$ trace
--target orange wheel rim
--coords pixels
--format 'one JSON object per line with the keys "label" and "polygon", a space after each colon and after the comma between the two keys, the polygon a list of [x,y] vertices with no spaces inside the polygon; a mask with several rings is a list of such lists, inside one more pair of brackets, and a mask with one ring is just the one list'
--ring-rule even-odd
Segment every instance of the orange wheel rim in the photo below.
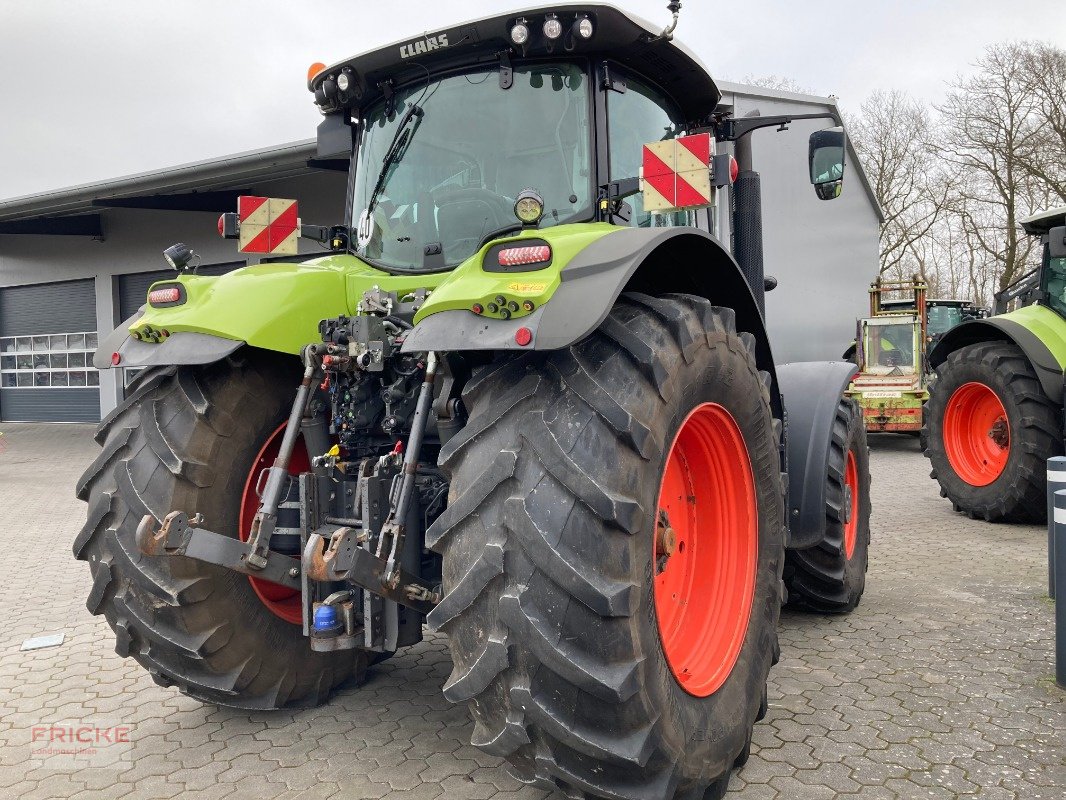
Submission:
{"label": "orange wheel rim", "polygon": [[958,387],[948,400],[943,419],[943,440],[946,456],[952,468],[961,479],[972,486],[986,486],[998,479],[1005,469],[1010,453],[1010,431],[1005,407],[994,391],[983,383],[971,382]]}
{"label": "orange wheel rim", "polygon": [[[260,503],[256,490],[256,485],[262,470],[272,465],[279,451],[286,423],[282,423],[270,436],[257,455],[247,477],[242,496],[239,533],[241,541],[248,541],[252,524]],[[259,578],[249,577],[249,581],[258,598],[272,613],[289,623],[302,624],[302,605],[300,592]],[[289,474],[296,475],[310,470],[310,461],[301,435],[297,440],[289,465]]]}
{"label": "orange wheel rim", "polygon": [[758,554],[758,513],[751,463],[742,433],[732,415],[721,405],[706,403],[695,408],[682,423],[667,457],[656,511],[654,541],[654,591],[657,622],[663,650],[674,677],[688,693],[704,698],[718,690],[731,673],[745,640],[755,589]]}
{"label": "orange wheel rim", "polygon": [[854,451],[849,450],[847,454],[845,476],[845,505],[847,516],[844,526],[844,546],[846,559],[850,560],[854,554],[857,538],[859,510],[859,481],[856,457]]}

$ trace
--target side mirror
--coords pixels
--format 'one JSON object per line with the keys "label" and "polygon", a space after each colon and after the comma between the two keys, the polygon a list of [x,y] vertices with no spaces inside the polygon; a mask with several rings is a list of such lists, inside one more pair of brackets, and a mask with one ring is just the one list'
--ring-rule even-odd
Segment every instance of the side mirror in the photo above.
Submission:
{"label": "side mirror", "polygon": [[1058,226],[1050,229],[1048,233],[1048,246],[1050,258],[1062,258],[1066,257],[1066,226]]}
{"label": "side mirror", "polygon": [[831,200],[841,195],[845,165],[846,137],[842,127],[837,127],[813,132],[809,139],[809,161],[810,179],[820,200]]}

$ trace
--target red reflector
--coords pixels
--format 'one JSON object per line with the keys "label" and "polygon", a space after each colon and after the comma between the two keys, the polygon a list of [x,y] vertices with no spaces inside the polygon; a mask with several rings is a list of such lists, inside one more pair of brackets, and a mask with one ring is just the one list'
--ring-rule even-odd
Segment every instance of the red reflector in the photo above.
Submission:
{"label": "red reflector", "polygon": [[223,237],[225,236],[225,214],[221,214],[217,222],[217,227],[219,235]]}
{"label": "red reflector", "polygon": [[150,291],[148,297],[148,302],[153,305],[178,302],[181,298],[181,290],[177,287],[169,287]]}
{"label": "red reflector", "polygon": [[501,266],[513,266],[545,262],[551,260],[551,248],[547,245],[535,245],[501,249],[498,254],[498,261]]}
{"label": "red reflector", "polygon": [[112,366],[116,366],[120,364],[122,359],[120,353],[116,352],[113,352],[111,359]]}
{"label": "red reflector", "polygon": [[730,162],[729,168],[730,172],[730,181],[735,182],[738,176],[739,172],[739,167],[738,163],[735,158],[730,157]]}
{"label": "red reflector", "polygon": [[515,340],[518,345],[523,346],[527,346],[532,341],[532,333],[530,329],[526,327],[520,327],[515,333]]}

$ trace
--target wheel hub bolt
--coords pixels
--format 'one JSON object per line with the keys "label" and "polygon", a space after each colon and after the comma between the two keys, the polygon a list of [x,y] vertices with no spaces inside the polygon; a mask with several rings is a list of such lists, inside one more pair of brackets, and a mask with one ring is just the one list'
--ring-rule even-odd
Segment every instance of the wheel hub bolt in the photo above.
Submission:
{"label": "wheel hub bolt", "polygon": [[656,534],[656,555],[669,557],[676,551],[678,542],[676,533],[670,525],[668,515],[664,509],[660,509],[658,519]]}
{"label": "wheel hub bolt", "polygon": [[988,433],[989,438],[997,445],[1002,448],[1006,448],[1009,443],[1009,434],[1006,420],[1001,418],[994,423]]}

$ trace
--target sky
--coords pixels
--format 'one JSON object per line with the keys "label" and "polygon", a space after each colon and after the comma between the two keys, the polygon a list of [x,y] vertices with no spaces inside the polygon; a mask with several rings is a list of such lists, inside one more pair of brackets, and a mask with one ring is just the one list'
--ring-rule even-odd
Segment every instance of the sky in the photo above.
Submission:
{"label": "sky", "polygon": [[[305,87],[307,67],[315,61],[330,63],[378,46],[481,16],[532,6],[528,0],[455,2],[416,0],[168,0],[0,0],[0,200],[313,137],[319,116]],[[732,4],[685,0],[676,37],[698,54],[716,78],[738,80],[747,76],[784,76],[819,94],[836,94],[844,111],[856,111],[864,99],[878,89],[901,89],[932,103],[942,99],[948,79],[967,71],[988,43],[1038,38],[1066,48],[1066,3],[1061,0],[884,0],[826,0],[816,3],[750,0]],[[615,4],[658,24],[668,22],[665,0],[615,0]]]}

